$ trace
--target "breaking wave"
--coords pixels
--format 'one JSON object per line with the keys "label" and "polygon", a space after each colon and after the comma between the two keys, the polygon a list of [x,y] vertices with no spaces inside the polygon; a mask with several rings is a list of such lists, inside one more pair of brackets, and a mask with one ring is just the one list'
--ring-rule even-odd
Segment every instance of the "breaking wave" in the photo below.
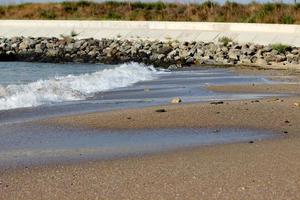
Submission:
{"label": "breaking wave", "polygon": [[57,102],[70,101],[83,100],[98,92],[105,91],[117,88],[129,86],[137,82],[155,79],[157,71],[151,66],[146,66],[142,64],[134,63],[127,64],[123,64],[111,69],[106,69],[92,73],[75,76],[76,75],[70,75],[57,77],[46,80],[40,80],[26,84],[18,85],[12,85],[4,86],[0,85],[0,110],[5,110],[24,107],[30,107]]}

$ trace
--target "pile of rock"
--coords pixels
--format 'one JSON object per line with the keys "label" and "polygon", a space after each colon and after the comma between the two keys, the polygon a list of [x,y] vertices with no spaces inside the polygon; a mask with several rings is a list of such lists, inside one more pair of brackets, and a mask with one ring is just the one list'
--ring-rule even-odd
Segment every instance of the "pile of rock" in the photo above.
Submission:
{"label": "pile of rock", "polygon": [[300,48],[294,47],[285,48],[284,52],[280,52],[272,47],[272,45],[266,46],[254,44],[239,44],[234,42],[230,42],[225,44],[221,42],[215,43],[196,42],[160,41],[134,40],[102,39],[101,40],[90,38],[86,39],[62,38],[35,38],[15,37],[13,38],[0,38],[0,60],[23,61],[46,62],[63,63],[67,62],[86,63],[104,63],[113,64],[133,61],[151,64],[155,66],[176,68],[180,66],[196,64],[211,65],[243,64],[250,65],[267,65],[280,64],[284,65],[291,64],[296,65],[300,64]]}

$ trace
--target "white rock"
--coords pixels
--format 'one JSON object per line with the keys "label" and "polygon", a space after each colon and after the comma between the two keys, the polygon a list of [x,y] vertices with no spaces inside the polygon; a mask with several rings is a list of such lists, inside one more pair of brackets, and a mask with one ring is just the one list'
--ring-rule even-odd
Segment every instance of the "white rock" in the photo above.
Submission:
{"label": "white rock", "polygon": [[182,99],[178,97],[174,98],[170,101],[172,102],[170,103],[177,104],[182,102]]}

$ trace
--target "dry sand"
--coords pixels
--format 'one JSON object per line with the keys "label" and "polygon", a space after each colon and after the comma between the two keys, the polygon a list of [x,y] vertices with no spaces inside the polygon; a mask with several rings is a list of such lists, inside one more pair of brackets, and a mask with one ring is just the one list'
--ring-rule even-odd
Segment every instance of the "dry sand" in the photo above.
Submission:
{"label": "dry sand", "polygon": [[[117,128],[121,129],[142,128],[187,127],[233,127],[267,129],[284,136],[280,139],[257,141],[250,143],[224,144],[183,150],[140,157],[126,158],[115,160],[50,166],[32,167],[8,171],[0,171],[0,199],[6,200],[13,199],[117,199],[206,199],[300,199],[300,107],[293,104],[300,101],[298,85],[280,85],[267,90],[268,86],[239,86],[229,87],[239,91],[247,90],[264,92],[271,91],[297,94],[292,97],[269,98],[263,100],[227,101],[222,104],[214,105],[209,102],[198,104],[184,104],[170,105],[140,109],[123,110],[104,113],[96,113],[58,118],[54,118],[36,123],[94,128]],[[233,91],[225,87],[214,87],[214,90]],[[154,111],[159,108],[164,108],[168,112],[160,113]]]}

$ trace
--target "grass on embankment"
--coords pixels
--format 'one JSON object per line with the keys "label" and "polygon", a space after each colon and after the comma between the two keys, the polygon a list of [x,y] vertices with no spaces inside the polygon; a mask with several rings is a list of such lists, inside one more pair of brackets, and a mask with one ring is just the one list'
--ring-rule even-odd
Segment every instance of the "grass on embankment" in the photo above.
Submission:
{"label": "grass on embankment", "polygon": [[233,22],[264,23],[300,24],[300,4],[295,5],[274,3],[261,4],[257,3],[243,4],[228,2],[222,5],[212,2],[207,2],[200,4],[189,4],[167,3],[158,2],[154,3],[128,2],[116,2],[96,3],[85,1],[80,1],[78,2],[72,2],[35,4],[25,4],[6,6],[0,6],[0,19],[63,19],[116,20],[140,20],[185,21]]}

